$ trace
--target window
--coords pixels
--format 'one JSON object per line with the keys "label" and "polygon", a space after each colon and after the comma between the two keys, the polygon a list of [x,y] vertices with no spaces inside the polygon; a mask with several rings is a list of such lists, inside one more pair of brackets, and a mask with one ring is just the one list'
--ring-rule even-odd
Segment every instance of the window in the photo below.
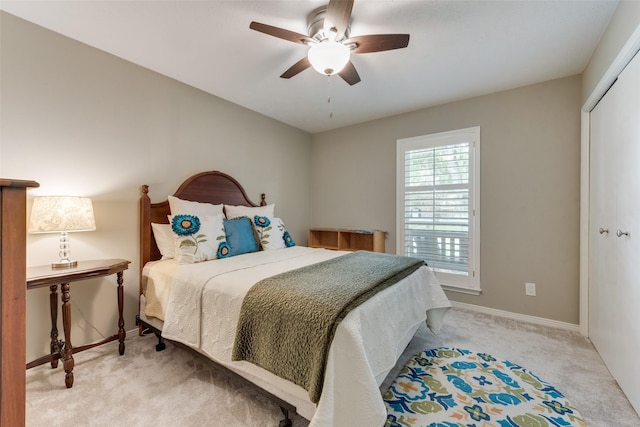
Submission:
{"label": "window", "polygon": [[402,255],[424,259],[437,276],[445,289],[476,294],[480,293],[479,250],[480,246],[479,237],[479,176],[480,127],[466,129],[397,140],[397,252]]}

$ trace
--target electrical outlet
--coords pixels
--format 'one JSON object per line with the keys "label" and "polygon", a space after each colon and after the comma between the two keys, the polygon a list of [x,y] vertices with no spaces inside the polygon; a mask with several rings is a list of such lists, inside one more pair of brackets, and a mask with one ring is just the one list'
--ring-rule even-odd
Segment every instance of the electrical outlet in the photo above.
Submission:
{"label": "electrical outlet", "polygon": [[535,283],[525,283],[525,295],[530,296],[536,296],[536,287]]}

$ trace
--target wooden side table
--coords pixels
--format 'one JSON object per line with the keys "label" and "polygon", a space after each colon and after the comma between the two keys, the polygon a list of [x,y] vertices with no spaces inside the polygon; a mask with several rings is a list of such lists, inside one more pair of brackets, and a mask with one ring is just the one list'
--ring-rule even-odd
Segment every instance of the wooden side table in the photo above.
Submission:
{"label": "wooden side table", "polygon": [[[73,373],[74,363],[73,354],[118,339],[119,343],[119,354],[124,355],[126,333],[124,328],[123,309],[123,273],[131,262],[123,259],[105,259],[103,260],[79,261],[77,267],[63,270],[57,269],[52,269],[50,265],[46,265],[27,268],[27,290],[48,286],[50,290],[51,334],[50,354],[33,361],[27,364],[27,369],[49,362],[52,368],[57,368],[58,360],[62,359],[65,372],[65,384],[67,388],[71,388],[73,384]],[[70,283],[83,280],[112,275],[117,274],[117,297],[119,314],[118,327],[118,333],[99,342],[74,348],[71,341]],[[58,304],[57,299],[57,285],[61,285],[62,314],[64,335],[64,341],[58,340],[57,319]]]}

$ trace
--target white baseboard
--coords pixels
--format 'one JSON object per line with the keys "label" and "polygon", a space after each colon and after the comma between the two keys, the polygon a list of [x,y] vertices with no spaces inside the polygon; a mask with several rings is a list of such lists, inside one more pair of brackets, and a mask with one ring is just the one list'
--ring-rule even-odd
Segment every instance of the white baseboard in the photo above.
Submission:
{"label": "white baseboard", "polygon": [[579,325],[560,321],[522,314],[486,307],[465,303],[453,301],[450,301],[454,308],[459,308],[491,315],[493,315],[521,321],[540,325],[550,327],[577,332],[580,332]]}

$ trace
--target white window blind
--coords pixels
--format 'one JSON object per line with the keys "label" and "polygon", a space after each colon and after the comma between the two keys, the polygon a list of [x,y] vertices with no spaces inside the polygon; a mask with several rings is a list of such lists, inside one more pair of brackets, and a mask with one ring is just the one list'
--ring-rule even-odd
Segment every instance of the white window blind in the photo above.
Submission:
{"label": "white window blind", "polygon": [[476,263],[479,257],[479,242],[477,230],[478,212],[476,208],[478,201],[476,192],[478,177],[477,150],[479,146],[479,127],[401,140],[398,141],[398,252],[403,255],[424,259],[445,285],[479,290],[479,273]]}

